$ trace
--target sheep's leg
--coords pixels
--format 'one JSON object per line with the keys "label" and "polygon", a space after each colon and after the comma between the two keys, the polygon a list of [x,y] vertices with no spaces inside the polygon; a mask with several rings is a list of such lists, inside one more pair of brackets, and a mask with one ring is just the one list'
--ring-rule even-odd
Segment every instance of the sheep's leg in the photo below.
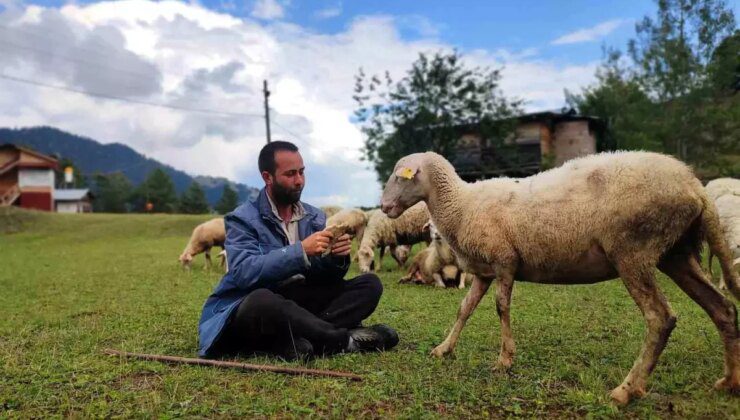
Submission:
{"label": "sheep's leg", "polygon": [[654,368],[660,355],[661,354],[676,323],[676,317],[667,301],[655,284],[654,271],[652,267],[623,264],[617,269],[628,291],[642,312],[647,325],[647,330],[642,349],[640,354],[629,373],[620,386],[611,391],[611,397],[617,404],[627,404],[632,396],[642,396],[646,393],[645,388],[648,377]]}
{"label": "sheep's leg", "polygon": [[439,273],[433,273],[432,275],[435,285],[435,287],[445,288],[447,286]]}
{"label": "sheep's leg", "polygon": [[680,288],[692,299],[700,305],[713,321],[718,330],[724,345],[724,377],[715,382],[715,388],[728,390],[735,393],[740,392],[740,334],[738,330],[737,315],[737,309],[733,303],[726,298],[712,285],[703,272],[698,260],[691,255],[688,259],[685,255],[667,259],[658,267],[673,279]]}
{"label": "sheep's leg", "polygon": [[379,257],[377,266],[377,270],[378,272],[382,271],[382,263],[384,258],[385,252],[385,248],[387,248],[383,245],[381,245],[379,251]]}
{"label": "sheep's leg", "polygon": [[441,357],[453,351],[460,334],[467,320],[479,303],[487,291],[493,279],[482,279],[475,276],[470,289],[462,302],[459,310],[457,319],[446,339],[431,352],[432,356]]}
{"label": "sheep's leg", "polygon": [[204,253],[206,260],[206,265],[208,269],[210,269],[212,265],[212,262],[210,252],[210,248],[207,248],[204,252]]}
{"label": "sheep's leg", "polygon": [[464,289],[465,287],[466,275],[468,275],[464,272],[461,272],[459,282],[458,289]]}
{"label": "sheep's leg", "polygon": [[499,357],[497,363],[497,368],[509,369],[513,362],[513,357],[515,353],[515,344],[510,323],[510,306],[514,280],[513,275],[508,273],[502,273],[498,278],[497,282],[496,299],[496,307],[501,325],[501,348]]}

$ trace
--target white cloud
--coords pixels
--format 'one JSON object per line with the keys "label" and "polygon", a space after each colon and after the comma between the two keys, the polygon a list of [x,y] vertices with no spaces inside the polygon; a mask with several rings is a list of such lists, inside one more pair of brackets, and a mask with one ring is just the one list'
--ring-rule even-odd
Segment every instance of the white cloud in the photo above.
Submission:
{"label": "white cloud", "polygon": [[322,9],[318,10],[314,13],[314,17],[321,19],[328,19],[336,17],[342,14],[342,3],[340,2],[336,4],[336,5]]}
{"label": "white cloud", "polygon": [[251,14],[251,16],[261,19],[268,20],[279,19],[284,16],[284,9],[282,5],[276,0],[257,0]]}
{"label": "white cloud", "polygon": [[628,22],[628,20],[620,19],[615,19],[606,21],[592,27],[578,30],[559,37],[551,42],[552,45],[560,45],[595,41],[609,34],[619,27]]}
{"label": "white cloud", "polygon": [[[137,99],[177,106],[244,113],[252,116],[234,117],[180,111],[107,100],[0,80],[0,126],[50,125],[104,142],[122,142],[145,154],[193,174],[223,176],[255,186],[262,186],[256,166],[256,155],[265,140],[261,90],[263,78],[270,80],[273,137],[294,140],[303,152],[308,178],[304,198],[311,204],[376,205],[381,191],[374,172],[359,158],[363,135],[350,121],[355,104],[351,98],[356,71],[362,66],[368,74],[381,74],[388,70],[395,80],[401,77],[420,52],[451,51],[453,46],[436,39],[437,32],[416,21],[417,37],[409,42],[399,34],[413,23],[389,16],[365,16],[354,19],[344,30],[329,36],[283,22],[263,23],[205,9],[197,4],[171,1],[128,0],[90,4],[67,4],[59,9],[30,6],[0,13],[0,22],[16,31],[17,41],[39,49],[60,45],[56,52],[70,60],[53,60],[16,49],[0,50],[0,72],[83,90],[94,88],[126,97],[137,92]],[[595,64],[565,65],[539,59],[536,51],[478,50],[466,54],[471,64],[503,68],[502,87],[507,94],[527,99],[530,111],[563,106],[563,88],[575,89],[592,81]],[[109,62],[101,58],[93,71],[81,71],[91,52],[100,52],[118,59]],[[127,76],[129,71],[142,74],[141,80]],[[130,84],[138,85],[138,90],[124,87]],[[12,39],[0,31],[2,39]]]}

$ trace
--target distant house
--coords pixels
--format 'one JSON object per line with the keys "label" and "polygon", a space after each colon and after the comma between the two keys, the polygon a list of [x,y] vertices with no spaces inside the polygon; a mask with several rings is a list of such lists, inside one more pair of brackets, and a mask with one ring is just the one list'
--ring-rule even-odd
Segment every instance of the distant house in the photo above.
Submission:
{"label": "distant house", "polygon": [[569,159],[597,152],[597,138],[603,133],[604,127],[602,121],[597,118],[579,115],[573,110],[530,113],[517,117],[517,125],[513,136],[505,141],[510,144],[515,144],[517,158],[513,162],[482,138],[475,124],[470,124],[459,127],[461,136],[452,162],[460,176],[468,182],[498,176],[528,176],[546,168],[558,166]]}
{"label": "distant house", "polygon": [[87,189],[56,189],[53,195],[56,212],[63,213],[81,213],[92,212],[92,202],[93,194]]}
{"label": "distant house", "polygon": [[10,144],[2,144],[0,148],[0,206],[6,206],[15,205],[23,208],[47,211],[54,211],[53,195],[55,182],[55,170],[58,166],[57,160],[53,158],[23,147]]}

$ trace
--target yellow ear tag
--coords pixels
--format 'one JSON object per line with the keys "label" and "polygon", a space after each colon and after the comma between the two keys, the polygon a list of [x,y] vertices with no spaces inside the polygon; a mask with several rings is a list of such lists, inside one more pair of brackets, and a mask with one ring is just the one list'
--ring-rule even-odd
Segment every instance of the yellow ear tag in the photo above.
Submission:
{"label": "yellow ear tag", "polygon": [[408,179],[412,179],[414,175],[414,171],[410,168],[406,168],[408,167],[404,168],[403,168],[400,170],[398,175],[403,178]]}

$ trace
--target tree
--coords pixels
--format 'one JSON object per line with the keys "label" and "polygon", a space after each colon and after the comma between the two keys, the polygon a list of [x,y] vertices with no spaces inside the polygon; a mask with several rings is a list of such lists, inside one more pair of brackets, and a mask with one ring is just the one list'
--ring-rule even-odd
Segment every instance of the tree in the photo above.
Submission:
{"label": "tree", "polygon": [[222,195],[215,207],[215,210],[220,214],[225,214],[230,212],[234,210],[238,205],[239,200],[238,195],[234,189],[232,189],[228,183],[225,183],[223,190]]}
{"label": "tree", "polygon": [[608,138],[620,148],[655,150],[672,154],[694,165],[704,177],[736,173],[740,159],[740,121],[739,117],[740,99],[736,94],[740,71],[738,33],[733,13],[722,0],[657,0],[658,10],[655,18],[647,16],[636,25],[636,38],[628,42],[629,61],[621,59],[618,53],[612,50],[597,74],[597,83],[568,98],[581,113],[601,116],[608,124]]}
{"label": "tree", "polygon": [[93,201],[94,212],[123,213],[129,211],[129,202],[132,197],[133,188],[130,182],[126,176],[120,172],[116,172],[109,174],[97,174],[93,177],[94,183],[94,190],[96,197]]}
{"label": "tree", "polygon": [[187,190],[183,192],[180,200],[179,211],[188,214],[201,214],[208,213],[210,210],[205,194],[201,186],[196,182],[192,182]]}
{"label": "tree", "polygon": [[497,145],[503,152],[505,148],[504,140],[514,127],[511,118],[520,112],[520,101],[506,99],[499,89],[500,71],[487,68],[470,68],[465,65],[457,51],[449,53],[439,52],[430,57],[421,53],[403,78],[394,83],[387,71],[383,81],[377,76],[368,77],[361,68],[356,76],[354,100],[358,106],[354,114],[366,138],[363,150],[365,159],[373,163],[380,181],[385,182],[398,158],[411,153],[431,150],[451,159],[461,135],[460,126],[475,124],[482,138],[489,142],[489,146]]}
{"label": "tree", "polygon": [[137,207],[140,211],[145,211],[147,202],[152,203],[152,212],[159,212],[172,213],[177,210],[177,198],[174,185],[170,177],[160,168],[156,168],[149,174],[147,178],[137,189],[136,195]]}
{"label": "tree", "polygon": [[566,91],[566,100],[569,106],[577,109],[581,114],[598,117],[607,124],[602,138],[597,139],[598,150],[638,150],[663,151],[663,145],[656,137],[658,109],[634,78],[634,74],[625,64],[621,53],[616,50],[607,50],[605,61],[596,73],[597,84],[583,89],[579,95]]}

